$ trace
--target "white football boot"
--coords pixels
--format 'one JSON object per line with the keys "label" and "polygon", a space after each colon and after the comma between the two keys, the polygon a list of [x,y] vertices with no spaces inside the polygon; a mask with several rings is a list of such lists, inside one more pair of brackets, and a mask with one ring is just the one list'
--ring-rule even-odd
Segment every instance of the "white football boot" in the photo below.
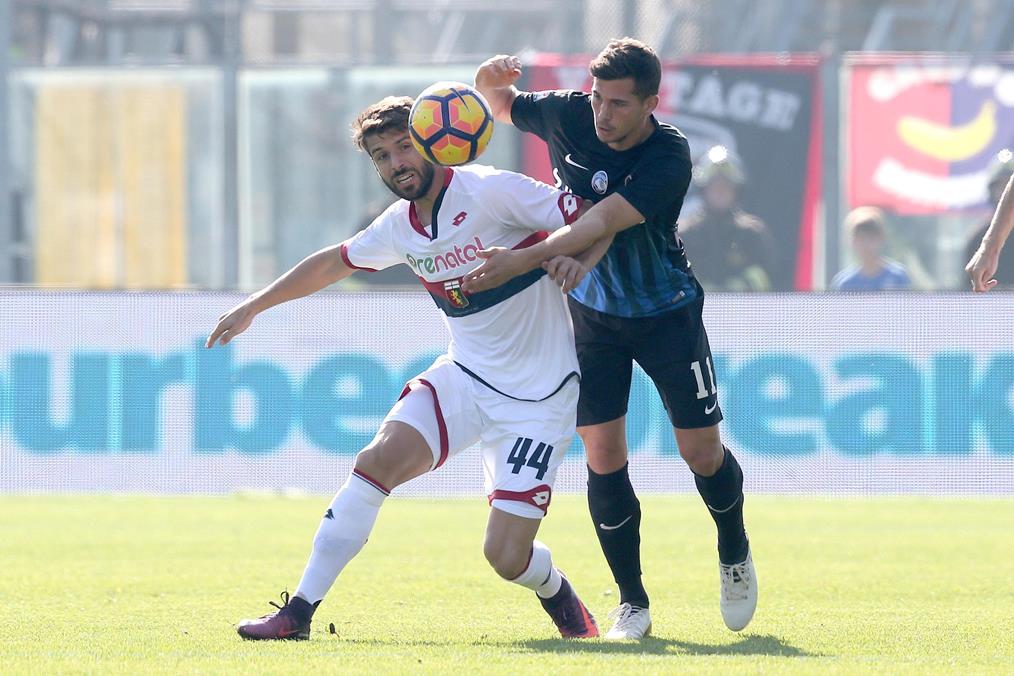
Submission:
{"label": "white football boot", "polygon": [[756,610],[758,599],[758,584],[754,565],[752,559],[752,553],[748,552],[747,558],[741,563],[730,565],[720,564],[720,575],[721,587],[720,606],[723,619],[727,627],[733,631],[740,631],[748,625]]}
{"label": "white football boot", "polygon": [[613,625],[603,638],[610,640],[621,640],[628,639],[639,640],[650,635],[652,626],[649,609],[633,606],[629,603],[623,603],[609,613],[608,617],[615,620]]}

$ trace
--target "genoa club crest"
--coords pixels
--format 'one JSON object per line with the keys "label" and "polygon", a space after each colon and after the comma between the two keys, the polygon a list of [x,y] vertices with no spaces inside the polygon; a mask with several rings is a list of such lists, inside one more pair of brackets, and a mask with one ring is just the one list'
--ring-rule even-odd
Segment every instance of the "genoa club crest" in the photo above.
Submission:
{"label": "genoa club crest", "polygon": [[450,280],[444,283],[444,287],[447,298],[454,307],[459,308],[463,308],[469,306],[469,301],[467,297],[461,289],[461,282],[459,278],[455,280]]}

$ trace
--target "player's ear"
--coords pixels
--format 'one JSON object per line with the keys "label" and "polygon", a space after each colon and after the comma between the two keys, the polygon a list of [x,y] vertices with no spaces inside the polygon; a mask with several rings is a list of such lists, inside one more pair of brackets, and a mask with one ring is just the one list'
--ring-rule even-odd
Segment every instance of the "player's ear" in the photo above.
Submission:
{"label": "player's ear", "polygon": [[660,101],[660,96],[656,94],[647,97],[644,101],[645,111],[648,115],[652,114],[656,109]]}

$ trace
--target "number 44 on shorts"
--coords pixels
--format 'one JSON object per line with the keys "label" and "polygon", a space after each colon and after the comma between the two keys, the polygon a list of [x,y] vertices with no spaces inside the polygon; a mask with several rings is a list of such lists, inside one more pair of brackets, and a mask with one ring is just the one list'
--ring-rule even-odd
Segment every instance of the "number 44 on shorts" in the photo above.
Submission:
{"label": "number 44 on shorts", "polygon": [[536,469],[536,480],[542,480],[547,471],[554,446],[539,442],[529,457],[534,440],[529,438],[518,437],[507,459],[507,463],[513,466],[512,473],[519,474],[523,466],[527,466]]}

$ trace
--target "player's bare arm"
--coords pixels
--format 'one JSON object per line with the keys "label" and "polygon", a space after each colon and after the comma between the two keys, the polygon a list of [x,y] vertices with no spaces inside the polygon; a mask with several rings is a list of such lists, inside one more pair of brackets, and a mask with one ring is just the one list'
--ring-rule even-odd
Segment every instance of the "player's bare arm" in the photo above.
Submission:
{"label": "player's bare arm", "polygon": [[557,256],[542,263],[542,267],[547,273],[549,277],[559,285],[563,293],[568,293],[577,287],[590,270],[594,268],[605,254],[613,240],[613,235],[597,240],[593,245],[583,252],[573,257],[565,256]]}
{"label": "player's bare arm", "polygon": [[[594,268],[606,253],[613,240],[611,236],[600,239],[583,252],[572,257],[568,256],[558,256],[543,262],[541,266],[547,273],[548,277],[559,285],[563,293],[568,293],[577,287],[590,270]],[[585,214],[594,204],[589,200],[582,200],[581,206],[578,212],[578,216]]]}
{"label": "player's bare arm", "polygon": [[[469,294],[498,287],[512,278],[536,268],[558,256],[572,256],[584,252],[600,239],[612,237],[618,232],[642,223],[645,217],[621,195],[614,193],[595,205],[571,225],[556,230],[544,241],[526,249],[510,251],[498,248],[481,251],[479,255],[486,260],[465,277],[463,288]],[[603,248],[599,257],[606,252]]]}
{"label": "player's bare arm", "polygon": [[476,88],[486,99],[496,120],[502,123],[513,125],[511,114],[511,108],[515,99],[519,93],[514,84],[520,78],[522,71],[522,65],[519,57],[506,55],[497,55],[487,60],[480,65],[474,77],[474,81]]}
{"label": "player's bare arm", "polygon": [[965,271],[970,277],[974,292],[987,292],[998,284],[994,278],[999,264],[999,256],[1014,226],[1014,182],[1013,176],[1005,188],[989,227],[978,249],[966,266]]}
{"label": "player's bare arm", "polygon": [[354,270],[346,265],[340,255],[340,245],[335,245],[321,250],[307,257],[267,287],[253,294],[241,303],[220,316],[218,323],[206,341],[206,348],[212,348],[218,340],[223,346],[246,330],[257,315],[267,309],[284,302],[309,295],[349,276]]}

